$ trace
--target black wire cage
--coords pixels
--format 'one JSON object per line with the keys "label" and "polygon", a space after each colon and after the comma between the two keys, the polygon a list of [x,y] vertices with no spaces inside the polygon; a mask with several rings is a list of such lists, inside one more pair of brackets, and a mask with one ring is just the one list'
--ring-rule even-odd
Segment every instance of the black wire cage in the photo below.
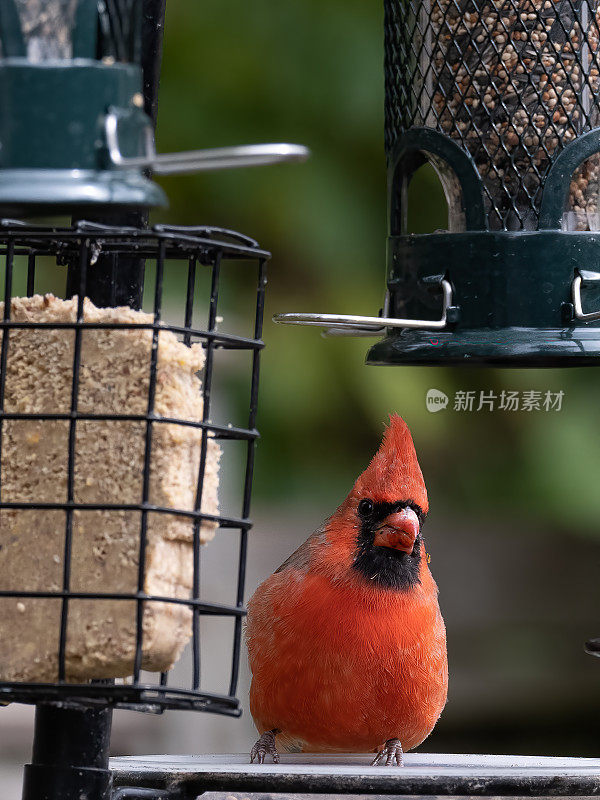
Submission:
{"label": "black wire cage", "polygon": [[[246,554],[254,457],[261,335],[268,254],[250,238],[222,229],[157,226],[150,230],[81,221],[71,228],[44,228],[4,221],[0,230],[0,253],[5,273],[0,358],[0,447],[2,470],[0,544],[0,635],[4,641],[0,680],[0,701],[162,710],[168,708],[203,710],[236,716],[241,712],[236,695],[242,624]],[[226,606],[205,598],[201,580],[202,542],[216,531],[221,536],[239,535],[238,559],[232,566],[233,602]],[[207,615],[226,618],[231,628],[230,672],[221,694],[206,691],[202,684],[200,620]],[[246,425],[215,409],[214,391],[220,352],[239,354],[247,377]],[[257,286],[250,331],[225,330],[218,301],[238,268]],[[217,466],[214,453],[236,444],[236,454],[222,453],[220,471],[237,470],[241,483],[241,507],[236,515],[205,500]],[[174,661],[173,654],[151,655],[153,624],[163,638],[178,629],[175,657],[188,642],[192,653],[186,685],[174,685],[164,661]],[[35,294],[49,264],[64,265],[68,300]],[[188,417],[169,403],[169,393],[180,394],[193,393]],[[179,301],[164,307],[164,288],[176,279],[180,282]],[[161,491],[161,480],[171,458],[176,494]],[[24,401],[23,385],[39,383],[39,401]],[[86,638],[91,636],[98,654],[85,662]],[[161,578],[174,569],[173,591],[164,590]],[[53,350],[59,356],[45,375],[43,359]],[[177,494],[179,472],[190,491]],[[60,384],[64,391],[58,400],[50,384]],[[47,482],[42,475],[58,463]],[[124,395],[114,387],[125,379]],[[128,475],[136,475],[130,491]],[[28,351],[35,358],[26,367]]]}

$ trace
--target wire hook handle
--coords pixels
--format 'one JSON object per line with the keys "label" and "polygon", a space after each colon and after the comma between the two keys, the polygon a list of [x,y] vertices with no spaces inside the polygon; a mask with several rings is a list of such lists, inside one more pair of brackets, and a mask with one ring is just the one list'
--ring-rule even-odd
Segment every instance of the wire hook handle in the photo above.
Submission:
{"label": "wire hook handle", "polygon": [[123,169],[150,168],[154,173],[166,175],[238,168],[252,166],[261,166],[285,162],[304,162],[310,155],[309,149],[303,145],[283,143],[246,145],[162,154],[156,154],[154,134],[150,123],[145,128],[145,152],[144,156],[127,157],[122,154],[119,139],[118,128],[119,116],[114,110],[110,110],[105,119],[105,138],[110,162],[115,167]]}

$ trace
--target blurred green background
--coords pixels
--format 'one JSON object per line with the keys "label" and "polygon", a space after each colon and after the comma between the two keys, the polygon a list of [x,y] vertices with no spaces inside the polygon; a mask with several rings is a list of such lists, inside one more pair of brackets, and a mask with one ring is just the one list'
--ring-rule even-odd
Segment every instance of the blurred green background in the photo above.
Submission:
{"label": "blurred green background", "polygon": [[[164,151],[268,141],[300,142],[312,148],[312,158],[305,164],[163,179],[172,204],[153,218],[180,224],[211,223],[236,228],[257,238],[274,255],[270,267],[259,419],[261,433],[255,479],[254,512],[290,540],[289,551],[300,542],[300,519],[315,525],[340,502],[377,447],[388,412],[399,411],[411,426],[430,494],[429,545],[449,632],[451,683],[450,704],[425,749],[597,754],[600,665],[583,652],[583,639],[598,633],[598,578],[600,563],[600,434],[597,369],[531,371],[442,368],[379,368],[363,366],[369,339],[322,339],[314,328],[276,327],[269,319],[275,311],[311,311],[377,314],[383,297],[386,220],[386,181],[383,142],[383,10],[381,2],[326,0],[280,3],[269,0],[204,0],[200,3],[168,0],[157,144]],[[560,412],[454,411],[451,402],[456,390],[494,391],[564,391]],[[424,170],[411,192],[411,230],[418,232],[438,228],[445,209],[433,174]],[[450,395],[449,408],[434,415],[425,410],[425,393],[432,386]],[[239,288],[252,304],[250,289],[240,281]],[[276,563],[262,566],[264,578]],[[240,386],[239,408],[247,402]]]}

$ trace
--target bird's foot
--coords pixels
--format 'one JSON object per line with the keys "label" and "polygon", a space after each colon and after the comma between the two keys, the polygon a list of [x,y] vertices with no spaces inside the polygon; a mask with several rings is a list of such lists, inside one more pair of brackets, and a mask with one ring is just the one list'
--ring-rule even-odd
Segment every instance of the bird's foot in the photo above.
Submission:
{"label": "bird's foot", "polygon": [[277,729],[273,729],[262,734],[256,742],[253,747],[250,754],[251,764],[256,759],[258,764],[263,764],[267,754],[271,755],[274,763],[279,763],[280,759],[275,744],[275,737],[280,731]]}
{"label": "bird's foot", "polygon": [[400,740],[396,738],[387,740],[382,750],[379,751],[371,763],[372,766],[378,765],[389,766],[403,766],[403,751]]}

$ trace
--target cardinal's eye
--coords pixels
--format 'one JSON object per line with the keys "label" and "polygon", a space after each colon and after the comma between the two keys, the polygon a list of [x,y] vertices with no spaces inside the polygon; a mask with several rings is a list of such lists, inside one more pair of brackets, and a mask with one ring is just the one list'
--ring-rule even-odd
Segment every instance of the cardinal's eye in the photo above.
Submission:
{"label": "cardinal's eye", "polygon": [[372,500],[364,499],[359,502],[358,507],[358,512],[361,517],[367,517],[372,514],[374,508],[374,504]]}

